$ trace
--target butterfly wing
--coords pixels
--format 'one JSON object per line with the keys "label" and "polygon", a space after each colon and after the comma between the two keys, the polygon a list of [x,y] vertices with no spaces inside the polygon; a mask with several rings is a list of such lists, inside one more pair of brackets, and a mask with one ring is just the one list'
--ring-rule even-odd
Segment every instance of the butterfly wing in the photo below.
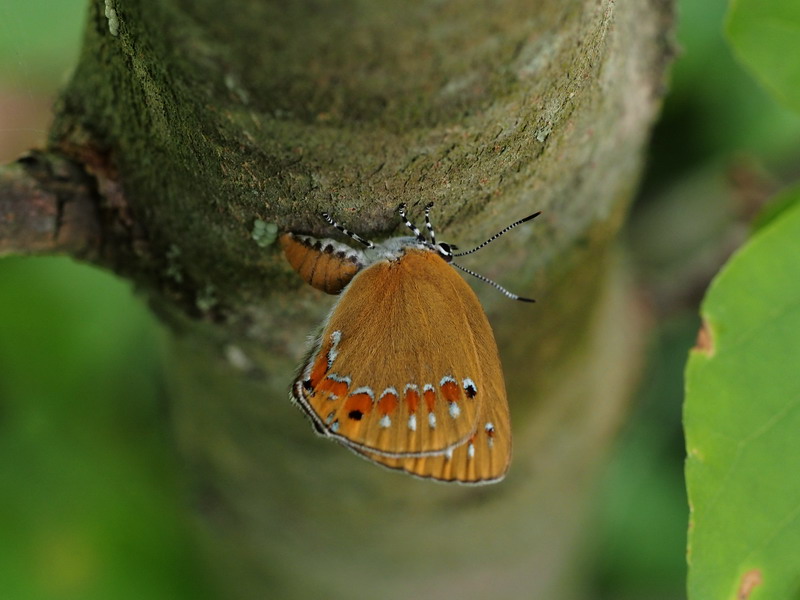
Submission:
{"label": "butterfly wing", "polygon": [[470,313],[470,328],[480,333],[481,343],[478,347],[479,360],[482,368],[480,376],[485,393],[477,428],[473,434],[463,443],[442,453],[431,455],[404,457],[392,457],[361,451],[365,457],[386,467],[404,471],[417,477],[469,484],[491,483],[501,480],[509,467],[511,456],[511,431],[509,411],[503,377],[495,343],[486,317],[482,311]]}
{"label": "butterfly wing", "polygon": [[358,273],[339,298],[293,388],[293,396],[311,417],[319,431],[355,449],[383,457],[425,456],[440,453],[464,444],[477,430],[487,394],[505,406],[506,401],[499,361],[490,326],[474,293],[458,274],[435,253],[425,250],[407,250],[399,259],[376,262]]}
{"label": "butterfly wing", "polygon": [[364,451],[358,451],[365,457],[388,468],[404,471],[417,477],[468,484],[495,483],[503,478],[510,464],[511,452],[511,435],[507,401],[491,398],[485,403],[488,409],[475,433],[465,442],[440,454],[403,457],[390,457]]}

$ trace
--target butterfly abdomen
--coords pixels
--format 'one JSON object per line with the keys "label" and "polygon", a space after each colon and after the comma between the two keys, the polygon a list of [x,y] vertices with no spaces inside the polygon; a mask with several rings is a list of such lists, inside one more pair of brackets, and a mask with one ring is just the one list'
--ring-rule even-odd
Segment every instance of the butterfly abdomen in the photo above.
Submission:
{"label": "butterfly abdomen", "polygon": [[363,263],[360,253],[347,246],[331,240],[321,240],[306,236],[288,233],[280,236],[279,242],[289,263],[293,268],[308,284],[317,289],[330,294],[338,294],[362,267]]}

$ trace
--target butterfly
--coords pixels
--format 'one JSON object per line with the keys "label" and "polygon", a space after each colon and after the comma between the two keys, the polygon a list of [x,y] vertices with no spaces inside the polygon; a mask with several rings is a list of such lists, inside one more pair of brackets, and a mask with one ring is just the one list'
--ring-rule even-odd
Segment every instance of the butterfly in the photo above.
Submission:
{"label": "butterfly", "polygon": [[492,483],[503,479],[511,460],[511,431],[508,405],[501,364],[491,327],[476,295],[452,266],[493,285],[511,299],[534,302],[505,290],[502,286],[454,262],[453,258],[474,253],[511,229],[538,216],[539,212],[515,222],[470,251],[456,253],[457,247],[437,240],[430,219],[431,202],[424,208],[428,238],[407,218],[405,203],[396,210],[413,235],[374,243],[349,231],[324,212],[322,216],[331,225],[366,248],[359,250],[333,240],[284,232],[278,240],[289,263],[308,284],[329,294],[341,294],[312,344],[291,389],[292,398],[310,418],[317,432],[338,442],[375,463],[423,478],[468,484]]}

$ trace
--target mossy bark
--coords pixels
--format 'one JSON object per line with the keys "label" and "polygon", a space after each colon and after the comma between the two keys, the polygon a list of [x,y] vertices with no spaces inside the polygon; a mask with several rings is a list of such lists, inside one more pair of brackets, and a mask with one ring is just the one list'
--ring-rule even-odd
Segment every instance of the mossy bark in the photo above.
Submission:
{"label": "mossy bark", "polygon": [[[167,0],[93,1],[80,63],[58,106],[50,147],[81,163],[99,180],[102,239],[97,260],[138,282],[175,331],[171,414],[207,536],[210,557],[228,597],[337,598],[562,598],[591,478],[620,418],[640,360],[642,323],[612,245],[640,173],[647,135],[659,108],[670,53],[671,0],[412,1],[224,2]],[[399,228],[393,208],[406,201],[413,215],[432,200],[439,237],[466,247],[515,219],[541,209],[543,216],[488,248],[468,264],[540,304],[515,305],[489,288],[477,288],[496,331],[506,372],[515,438],[515,459],[504,483],[481,488],[447,487],[384,471],[313,435],[310,426],[289,402],[287,390],[307,337],[331,302],[300,283],[271,243],[270,228],[331,235],[318,213],[326,209],[363,235],[381,238]]]}

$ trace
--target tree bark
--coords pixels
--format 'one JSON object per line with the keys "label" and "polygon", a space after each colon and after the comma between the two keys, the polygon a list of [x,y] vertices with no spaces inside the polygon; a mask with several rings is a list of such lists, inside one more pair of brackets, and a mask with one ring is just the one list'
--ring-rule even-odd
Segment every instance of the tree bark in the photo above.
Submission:
{"label": "tree bark", "polygon": [[[643,324],[613,242],[635,188],[647,137],[658,110],[670,59],[671,0],[414,1],[184,2],[179,0],[92,1],[81,61],[58,106],[49,149],[79,164],[94,177],[101,238],[93,259],[131,278],[148,291],[154,307],[175,331],[171,412],[209,554],[227,598],[341,598],[565,598],[574,588],[568,583],[591,482],[622,415],[641,357]],[[540,303],[516,306],[489,287],[476,288],[494,326],[505,369],[515,440],[514,461],[504,483],[478,488],[439,485],[381,470],[316,436],[288,399],[288,390],[306,338],[332,303],[290,273],[266,227],[331,236],[318,212],[326,209],[362,235],[378,239],[399,229],[394,207],[407,201],[413,217],[431,200],[440,238],[468,247],[515,219],[541,209],[543,216],[489,247],[469,265]]]}
{"label": "tree bark", "polygon": [[33,151],[20,158],[16,162],[0,167],[0,255],[13,254],[64,253],[90,260],[94,259],[98,250],[101,229],[97,212],[98,193],[95,180],[83,170],[81,166],[56,153]]}

